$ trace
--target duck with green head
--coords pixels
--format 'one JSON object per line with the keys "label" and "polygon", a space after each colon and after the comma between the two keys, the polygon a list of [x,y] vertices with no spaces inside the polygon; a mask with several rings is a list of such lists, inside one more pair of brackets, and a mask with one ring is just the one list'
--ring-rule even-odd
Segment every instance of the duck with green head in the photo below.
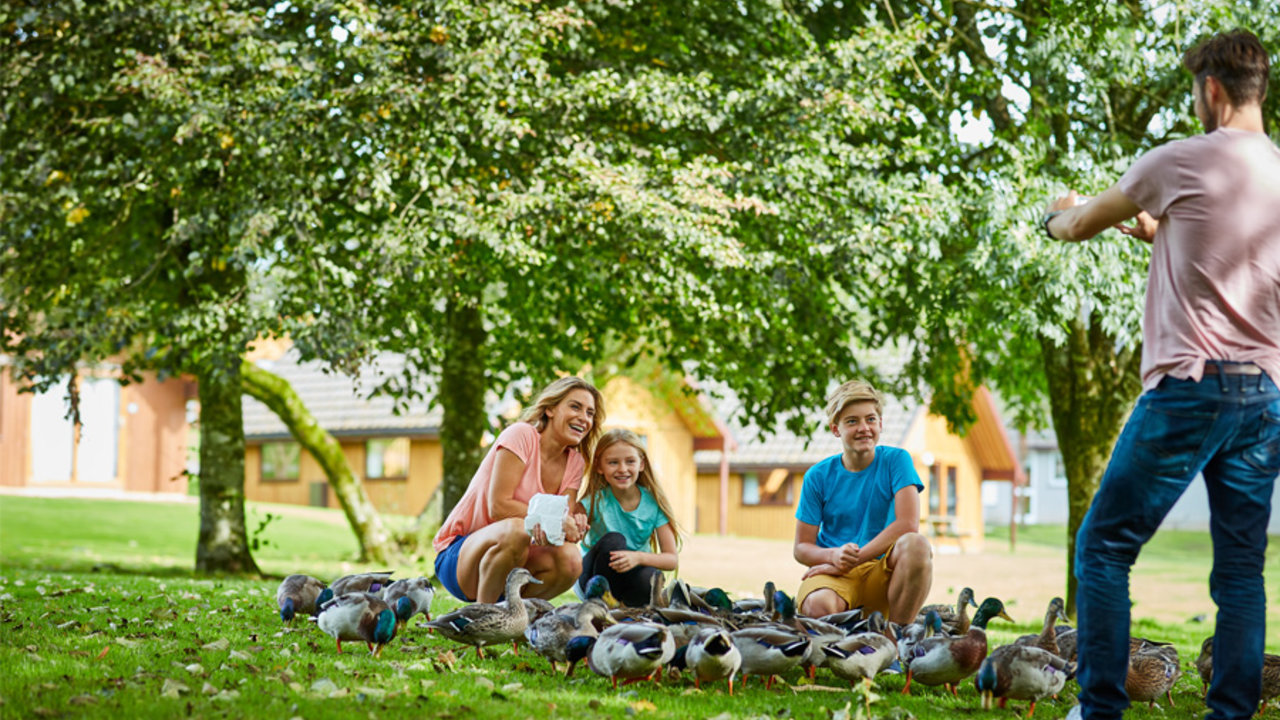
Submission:
{"label": "duck with green head", "polygon": [[610,678],[616,690],[619,678],[623,678],[625,684],[656,677],[675,654],[676,644],[669,630],[664,626],[647,622],[631,622],[614,625],[608,628],[597,637],[581,636],[571,638],[566,649],[566,656],[570,663],[569,675],[577,662],[585,658],[590,668],[599,675]]}
{"label": "duck with green head", "polygon": [[916,645],[906,665],[907,677],[902,693],[909,694],[912,681],[931,686],[944,685],[954,696],[959,682],[977,672],[988,653],[986,626],[991,619],[998,617],[1012,622],[998,598],[988,598],[980,605],[968,631],[964,635],[952,636],[934,636],[923,640]]}
{"label": "duck with green head", "polygon": [[317,623],[320,629],[336,640],[338,653],[342,653],[342,641],[365,641],[375,656],[379,656],[382,648],[394,638],[396,629],[396,619],[394,613],[380,597],[370,593],[350,593],[336,596],[323,605],[317,618]]}
{"label": "duck with green head", "polygon": [[396,580],[385,588],[382,597],[393,610],[396,616],[398,632],[414,615],[423,614],[427,621],[431,621],[430,608],[435,590],[430,580],[424,577]]}
{"label": "duck with green head", "polygon": [[577,604],[573,616],[559,610],[542,616],[530,623],[525,632],[525,636],[536,653],[548,659],[554,672],[559,672],[557,662],[567,662],[566,649],[571,638],[582,636],[593,637],[599,634],[596,628],[596,623],[613,624],[605,604],[600,598],[592,598]]}
{"label": "duck with green head", "polygon": [[1036,702],[1046,697],[1058,695],[1068,680],[1074,677],[1075,666],[1053,653],[1031,645],[1006,645],[993,650],[981,665],[975,679],[975,685],[981,696],[983,709],[991,709],[993,700],[999,699],[999,708],[1004,709],[1008,700],[1031,700],[1026,717],[1033,715]]}
{"label": "duck with green head", "polygon": [[277,602],[281,619],[290,624],[298,614],[315,615],[320,604],[332,597],[331,591],[326,594],[327,587],[321,580],[304,574],[294,574],[284,578],[277,591]]}

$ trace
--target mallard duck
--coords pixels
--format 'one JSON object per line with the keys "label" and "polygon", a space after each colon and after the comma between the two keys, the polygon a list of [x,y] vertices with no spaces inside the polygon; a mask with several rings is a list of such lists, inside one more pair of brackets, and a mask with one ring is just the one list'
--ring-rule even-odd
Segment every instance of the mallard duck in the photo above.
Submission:
{"label": "mallard duck", "polygon": [[827,623],[841,628],[847,632],[862,631],[860,630],[854,630],[867,620],[862,605],[852,609],[824,616],[819,619]]}
{"label": "mallard duck", "polygon": [[888,668],[898,656],[896,640],[886,633],[887,624],[880,611],[871,614],[871,622],[867,631],[849,635],[841,639],[821,645],[821,651],[827,658],[825,666],[837,676],[854,684],[871,679]]}
{"label": "mallard duck", "polygon": [[[1264,657],[1262,673],[1261,705],[1258,712],[1260,714],[1265,711],[1270,700],[1280,695],[1280,655],[1266,653]],[[1211,635],[1202,642],[1201,651],[1195,662],[1198,673],[1202,681],[1202,696],[1206,694],[1212,679],[1213,671],[1212,652],[1214,639]]]}
{"label": "mallard duck", "polygon": [[956,684],[965,678],[976,673],[987,654],[988,649],[985,628],[990,619],[997,617],[1012,621],[1005,611],[1002,602],[995,598],[988,598],[980,605],[967,633],[956,636],[934,636],[921,641],[916,647],[906,665],[907,679],[902,692],[909,695],[912,679],[926,685],[943,685],[956,696]]}
{"label": "mallard duck", "polygon": [[349,575],[341,577],[331,583],[330,588],[335,596],[353,593],[366,592],[381,595],[382,591],[391,583],[390,578],[394,571],[382,571]]}
{"label": "mallard duck", "polygon": [[568,662],[566,651],[569,640],[578,636],[595,636],[599,634],[594,623],[608,621],[608,609],[604,602],[596,597],[578,604],[573,616],[558,611],[546,614],[536,620],[530,622],[524,634],[529,643],[536,653],[548,659],[554,672],[559,672],[557,662]]}
{"label": "mallard duck", "polygon": [[670,631],[664,626],[645,622],[633,622],[610,626],[597,637],[579,636],[571,639],[566,648],[566,656],[571,664],[570,669],[580,660],[585,657],[590,668],[599,675],[610,678],[615,689],[619,678],[626,684],[654,677],[675,654],[676,647]]}
{"label": "mallard duck", "polygon": [[431,581],[425,577],[396,580],[386,587],[383,593],[383,599],[396,614],[398,632],[414,615],[423,614],[427,621],[431,621],[430,608],[435,591]]}
{"label": "mallard duck", "polygon": [[925,613],[924,623],[914,622],[902,628],[898,635],[897,649],[900,661],[905,666],[913,654],[915,647],[923,640],[936,634],[942,634],[942,626],[940,617],[936,611],[930,610]]}
{"label": "mallard duck", "polygon": [[1168,697],[1170,706],[1174,706],[1171,690],[1181,672],[1177,650],[1172,644],[1158,643],[1141,638],[1131,638],[1130,647],[1129,665],[1125,683],[1125,690],[1131,702],[1148,702],[1151,708],[1155,706],[1155,700],[1163,695]]}
{"label": "mallard duck", "polygon": [[369,593],[350,593],[336,596],[323,605],[317,618],[318,627],[336,640],[338,652],[342,652],[342,641],[363,641],[369,644],[370,652],[379,657],[382,648],[395,637],[396,620],[393,611],[376,595]]}
{"label": "mallard duck", "polygon": [[955,606],[944,604],[933,604],[924,606],[917,614],[915,622],[923,622],[925,613],[932,609],[939,614],[945,631],[952,635],[964,635],[968,630],[971,622],[968,613],[967,607],[978,607],[975,601],[974,591],[968,587],[963,587],[960,592]]}
{"label": "mallard duck", "polygon": [[694,677],[696,687],[700,689],[700,682],[727,679],[729,693],[732,697],[734,678],[742,666],[742,655],[726,630],[707,627],[700,630],[687,647],[685,667],[691,671]]}
{"label": "mallard duck", "polygon": [[745,687],[748,675],[758,675],[766,677],[766,689],[770,689],[775,675],[785,673],[799,666],[810,647],[810,639],[798,631],[772,626],[757,625],[731,632],[731,637],[742,657],[741,670]]}
{"label": "mallard duck", "polygon": [[1058,620],[1068,621],[1064,611],[1065,605],[1061,597],[1053,597],[1049,603],[1040,633],[1021,636],[1015,640],[1014,645],[1036,647],[1061,657],[1057,634],[1054,623]]}
{"label": "mallard duck", "polygon": [[1074,676],[1074,666],[1055,654],[1034,646],[1024,645],[1006,645],[993,650],[982,663],[975,679],[975,684],[982,697],[982,709],[991,709],[993,699],[999,699],[999,707],[1003,710],[1008,699],[1021,700],[1031,700],[1026,717],[1033,715],[1036,702],[1045,697],[1058,694],[1067,680]]}
{"label": "mallard duck", "polygon": [[475,646],[477,655],[483,659],[482,646],[518,641],[523,638],[529,621],[529,613],[520,596],[521,589],[528,584],[542,584],[526,568],[518,567],[511,570],[506,580],[505,593],[507,600],[499,603],[475,603],[446,614],[425,625],[437,630],[445,637],[457,642]]}
{"label": "mallard duck", "polygon": [[318,607],[317,601],[326,589],[326,585],[318,579],[304,574],[293,574],[285,578],[279,586],[276,597],[281,619],[286,622],[292,622],[298,614],[314,615]]}
{"label": "mallard duck", "polygon": [[[619,604],[612,594],[610,584],[607,578],[602,575],[596,575],[589,580],[583,591],[583,601],[595,599],[604,603],[607,609],[617,608]],[[555,608],[554,612],[574,617],[582,602],[572,602],[563,604]]]}
{"label": "mallard duck", "polygon": [[647,621],[667,626],[673,635],[677,645],[685,645],[692,641],[699,631],[706,628],[723,629],[736,629],[717,617],[692,610],[673,607],[669,608],[655,608],[647,611],[644,615]]}
{"label": "mallard duck", "polygon": [[553,604],[546,600],[541,598],[522,598],[522,601],[525,606],[528,617],[528,622],[531,623],[544,616],[555,612],[556,608]]}
{"label": "mallard duck", "polygon": [[775,613],[778,618],[774,624],[785,630],[795,630],[811,641],[801,662],[806,674],[811,680],[816,677],[816,668],[826,666],[829,657],[822,650],[823,645],[843,639],[847,634],[843,629],[819,619],[804,617],[797,614],[794,600],[783,591],[775,591],[774,596]]}

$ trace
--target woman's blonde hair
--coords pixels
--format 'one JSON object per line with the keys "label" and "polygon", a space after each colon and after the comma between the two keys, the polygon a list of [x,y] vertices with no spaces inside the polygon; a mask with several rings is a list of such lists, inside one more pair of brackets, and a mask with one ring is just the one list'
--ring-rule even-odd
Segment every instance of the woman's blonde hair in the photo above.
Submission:
{"label": "woman's blonde hair", "polygon": [[574,390],[585,390],[591,394],[595,405],[592,426],[577,446],[587,468],[593,467],[595,447],[602,433],[602,427],[606,416],[602,395],[594,385],[576,376],[567,376],[552,382],[539,393],[532,405],[525,409],[517,421],[531,423],[540,433],[546,428],[548,420],[547,410],[556,407]]}
{"label": "woman's blonde hair", "polygon": [[878,416],[883,414],[883,399],[880,393],[871,385],[867,382],[862,380],[852,380],[841,385],[829,396],[826,410],[828,426],[835,424],[839,419],[840,415],[849,404],[860,402],[874,402]]}
{"label": "woman's blonde hair", "polygon": [[[654,498],[663,514],[670,524],[677,541],[677,548],[681,543],[682,532],[673,512],[670,502],[656,479],[641,437],[633,431],[619,428],[608,431],[601,437],[597,446],[597,456],[602,456],[605,450],[616,444],[624,443],[633,447],[638,452],[643,466],[637,481],[637,486],[646,489]],[[592,498],[590,523],[594,524],[598,520],[599,504],[595,498],[600,492],[611,491],[611,487],[604,475],[596,464],[592,464],[581,494],[583,498]],[[651,549],[656,553],[660,549],[655,536],[651,535],[650,540]]]}

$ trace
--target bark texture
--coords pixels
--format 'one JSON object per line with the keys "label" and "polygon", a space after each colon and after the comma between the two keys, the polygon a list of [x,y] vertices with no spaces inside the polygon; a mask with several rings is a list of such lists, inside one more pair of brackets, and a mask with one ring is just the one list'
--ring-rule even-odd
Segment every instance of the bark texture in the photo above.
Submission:
{"label": "bark texture", "polygon": [[398,557],[398,549],[395,540],[382,521],[358,476],[353,473],[338,441],[321,427],[286,380],[250,362],[242,362],[241,375],[243,391],[268,406],[285,424],[294,438],[320,465],[361,546],[361,562],[391,563]]}
{"label": "bark texture", "polygon": [[209,371],[198,377],[200,405],[200,526],[196,559],[196,571],[208,573],[257,574],[259,570],[250,552],[245,524],[244,501],[244,440],[239,367],[237,362],[228,363],[226,371]]}
{"label": "bark texture", "polygon": [[443,459],[442,508],[446,516],[462,496],[483,458],[485,449],[481,444],[488,422],[485,408],[486,332],[480,310],[472,299],[455,295],[450,298],[446,310],[446,349],[442,368],[440,393],[443,415],[440,433]]}
{"label": "bark texture", "polygon": [[1140,372],[1141,346],[1119,348],[1115,337],[1103,331],[1098,317],[1080,315],[1069,325],[1067,341],[1058,347],[1042,336],[1041,343],[1055,432],[1068,477],[1067,575],[1066,612],[1074,617],[1077,583],[1074,574],[1076,534],[1098,488],[1115,442],[1141,389]]}

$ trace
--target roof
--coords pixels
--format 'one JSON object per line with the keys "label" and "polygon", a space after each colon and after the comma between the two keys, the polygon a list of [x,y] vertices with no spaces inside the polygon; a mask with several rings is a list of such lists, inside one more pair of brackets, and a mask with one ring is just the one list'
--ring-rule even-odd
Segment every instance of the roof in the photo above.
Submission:
{"label": "roof", "polygon": [[[442,415],[440,407],[428,407],[426,400],[413,400],[397,416],[394,398],[384,396],[370,397],[375,389],[385,378],[400,374],[404,369],[404,359],[398,355],[384,354],[363,368],[358,378],[326,370],[321,362],[298,363],[298,351],[291,348],[276,360],[257,360],[258,365],[287,380],[320,426],[337,436],[415,435],[438,436]],[[288,429],[275,413],[254,398],[244,396],[243,415],[246,440],[269,440],[290,438]]]}

